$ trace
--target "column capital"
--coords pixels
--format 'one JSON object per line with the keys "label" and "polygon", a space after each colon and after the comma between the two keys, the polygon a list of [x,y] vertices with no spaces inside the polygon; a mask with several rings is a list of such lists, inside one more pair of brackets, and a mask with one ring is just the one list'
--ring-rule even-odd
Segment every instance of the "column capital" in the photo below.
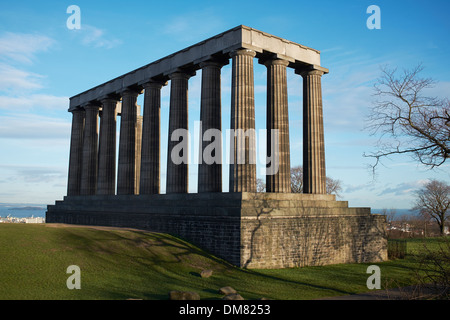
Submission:
{"label": "column capital", "polygon": [[79,107],[75,109],[68,111],[71,112],[72,114],[79,113],[83,113],[85,110],[83,108]]}
{"label": "column capital", "polygon": [[206,60],[199,63],[200,68],[209,67],[215,67],[220,69],[221,68],[229,63],[228,58],[227,60],[223,59],[218,59],[212,58],[207,60]]}
{"label": "column capital", "polygon": [[101,100],[102,105],[102,109],[109,108],[107,107],[112,106],[116,107],[118,102],[121,101],[116,99],[110,98],[106,98]]}
{"label": "column capital", "polygon": [[179,79],[183,79],[187,80],[193,76],[195,76],[196,72],[194,71],[187,71],[177,70],[168,75],[170,79],[170,80]]}
{"label": "column capital", "polygon": [[240,49],[233,51],[229,54],[231,58],[232,58],[237,55],[241,55],[240,56],[244,55],[254,57],[256,56],[256,52],[252,50],[248,49]]}
{"label": "column capital", "polygon": [[85,111],[88,110],[98,110],[100,109],[100,105],[99,104],[90,102],[91,103],[88,103],[81,106],[83,107]]}
{"label": "column capital", "polygon": [[142,93],[142,91],[141,89],[133,88],[128,87],[120,91],[120,94],[122,97],[127,96],[137,97],[138,95]]}
{"label": "column capital", "polygon": [[166,81],[151,80],[149,81],[141,84],[144,89],[150,88],[161,89],[162,87],[167,85],[169,83]]}
{"label": "column capital", "polygon": [[300,75],[303,77],[307,76],[308,75],[318,75],[323,76],[321,75],[329,73],[329,70],[326,68],[316,65],[309,65],[302,68],[295,69],[295,73]]}
{"label": "column capital", "polygon": [[103,96],[98,99],[102,105],[106,103],[112,103],[120,101],[120,96],[118,95],[114,95],[110,94],[112,95],[107,95]]}
{"label": "column capital", "polygon": [[288,66],[290,62],[287,60],[282,59],[278,58],[269,58],[271,59],[264,60],[262,63],[267,67],[271,66],[272,65],[280,65],[286,67]]}

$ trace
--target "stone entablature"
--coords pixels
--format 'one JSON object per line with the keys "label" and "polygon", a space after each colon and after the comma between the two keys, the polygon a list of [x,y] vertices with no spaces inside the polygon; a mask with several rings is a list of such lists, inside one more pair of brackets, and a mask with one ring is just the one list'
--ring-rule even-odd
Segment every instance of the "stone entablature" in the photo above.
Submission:
{"label": "stone entablature", "polygon": [[99,101],[105,96],[119,94],[125,89],[134,86],[139,86],[153,79],[168,79],[168,75],[178,70],[199,70],[201,62],[209,60],[213,57],[217,58],[224,57],[228,60],[228,54],[238,49],[249,49],[256,52],[256,58],[262,58],[270,56],[289,61],[289,67],[297,69],[309,65],[327,73],[327,69],[320,67],[320,51],[313,49],[272,35],[246,26],[241,25],[184,49],[137,69],[127,73],[70,98],[69,112],[92,101]]}

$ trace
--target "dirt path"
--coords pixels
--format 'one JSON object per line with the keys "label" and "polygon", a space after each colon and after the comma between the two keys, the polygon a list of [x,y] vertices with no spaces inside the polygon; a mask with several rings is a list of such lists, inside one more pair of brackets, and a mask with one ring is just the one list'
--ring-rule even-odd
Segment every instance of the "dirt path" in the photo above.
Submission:
{"label": "dirt path", "polygon": [[318,300],[425,300],[434,298],[446,288],[442,287],[436,287],[433,285],[429,285],[420,287],[414,286],[410,286],[401,288],[397,288],[382,290],[375,290],[365,293],[325,298]]}

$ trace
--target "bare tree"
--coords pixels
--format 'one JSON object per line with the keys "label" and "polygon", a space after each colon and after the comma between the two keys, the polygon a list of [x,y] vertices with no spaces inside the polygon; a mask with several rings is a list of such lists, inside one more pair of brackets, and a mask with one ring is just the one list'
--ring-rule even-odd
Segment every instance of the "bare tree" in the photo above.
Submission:
{"label": "bare tree", "polygon": [[382,68],[382,75],[375,85],[375,95],[379,98],[369,112],[367,129],[371,131],[373,135],[380,135],[377,147],[378,151],[363,156],[375,158],[375,163],[372,167],[374,171],[382,158],[397,154],[409,154],[414,159],[428,167],[432,168],[442,165],[450,156],[450,101],[446,99],[441,99],[434,97],[428,97],[424,95],[424,89],[434,87],[435,81],[431,79],[419,77],[419,73],[424,69],[420,65],[410,70],[405,70],[399,76],[396,69]]}
{"label": "bare tree", "polygon": [[264,181],[265,180],[263,180],[259,178],[257,178],[256,183],[256,188],[257,192],[265,192],[266,190],[266,185]]}
{"label": "bare tree", "polygon": [[[291,193],[303,193],[303,170],[302,166],[291,167]],[[341,196],[340,192],[342,192],[342,185],[341,181],[326,176],[326,192],[329,194],[334,194],[338,197]]]}
{"label": "bare tree", "polygon": [[291,192],[294,193],[302,193],[303,191],[303,167],[301,166],[295,166],[297,167],[292,167],[290,171],[291,179]]}
{"label": "bare tree", "polygon": [[435,220],[439,226],[440,234],[444,236],[444,229],[445,223],[448,217],[448,212],[450,205],[450,185],[442,181],[436,180],[433,179],[429,182],[422,188],[415,193],[417,198],[413,209],[419,210],[420,214],[425,217],[429,217]]}
{"label": "bare tree", "polygon": [[394,221],[395,219],[396,213],[397,215],[397,210],[393,208],[389,209],[384,208],[383,210],[382,208],[382,214],[386,216],[387,222],[390,223]]}
{"label": "bare tree", "polygon": [[336,196],[336,197],[340,198],[341,196],[340,191],[341,193],[342,189],[341,181],[328,177],[326,177],[326,192],[329,194],[335,194]]}

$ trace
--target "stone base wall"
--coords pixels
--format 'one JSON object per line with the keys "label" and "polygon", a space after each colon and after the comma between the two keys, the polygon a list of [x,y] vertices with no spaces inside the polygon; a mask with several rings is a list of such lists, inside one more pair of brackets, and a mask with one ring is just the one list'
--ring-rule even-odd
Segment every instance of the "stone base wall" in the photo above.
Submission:
{"label": "stone base wall", "polygon": [[242,241],[241,258],[242,266],[250,268],[280,268],[310,266],[346,263],[377,262],[387,260],[387,241],[385,235],[385,221],[384,216],[369,215],[363,216],[332,216],[322,215],[320,216],[305,216],[273,219],[269,218],[262,218],[258,220],[243,220],[241,226],[241,237]]}
{"label": "stone base wall", "polygon": [[184,239],[237,266],[249,268],[279,268],[342,263],[376,262],[387,260],[386,222],[384,216],[371,214],[369,208],[349,208],[346,201],[336,201],[331,195],[228,193],[212,193],[208,194],[176,194],[141,196],[100,196],[68,197],[52,206],[48,206],[46,222],[136,228],[172,234]]}

